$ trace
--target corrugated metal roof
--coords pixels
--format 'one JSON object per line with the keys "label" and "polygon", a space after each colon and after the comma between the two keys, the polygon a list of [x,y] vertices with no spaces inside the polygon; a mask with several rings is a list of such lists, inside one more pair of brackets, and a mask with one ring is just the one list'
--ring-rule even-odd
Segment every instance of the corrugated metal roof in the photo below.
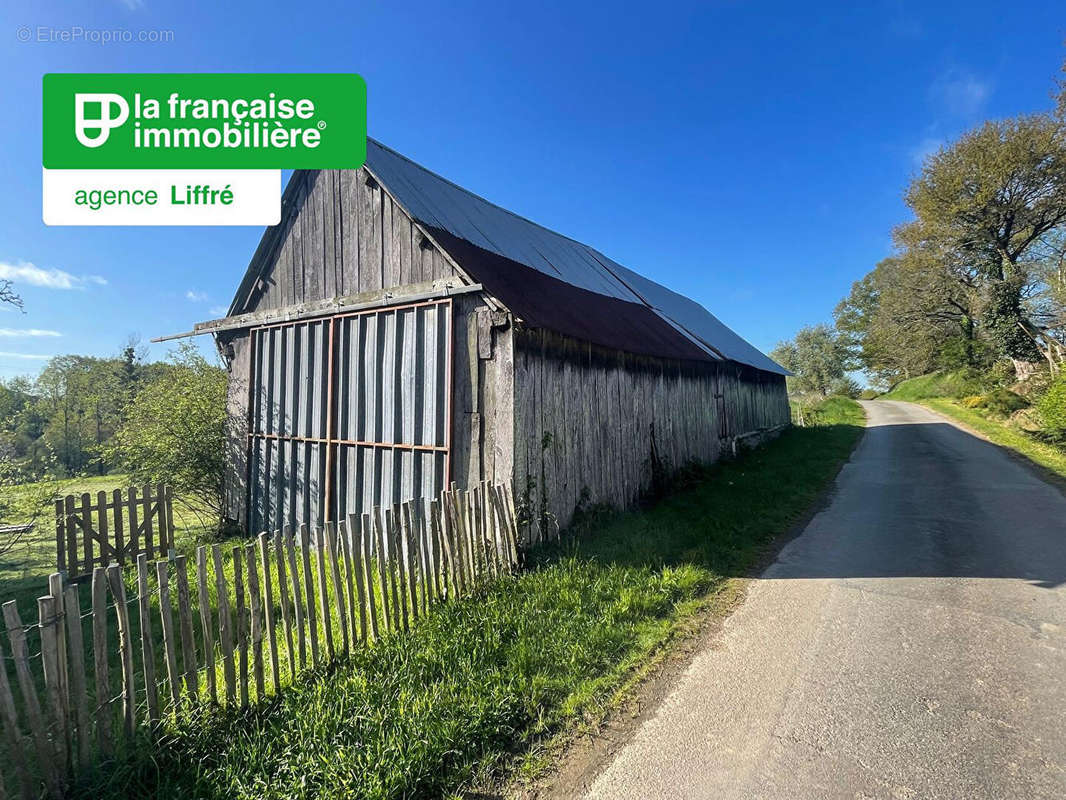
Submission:
{"label": "corrugated metal roof", "polygon": [[[471,193],[368,137],[367,146],[367,166],[419,223],[444,231],[475,246],[531,268],[575,287],[619,300],[649,306],[675,330],[712,358],[724,358],[779,374],[789,373],[705,310],[703,306],[615,262],[593,248],[537,224]],[[492,291],[492,275],[470,273]],[[521,308],[511,308],[521,316]]]}

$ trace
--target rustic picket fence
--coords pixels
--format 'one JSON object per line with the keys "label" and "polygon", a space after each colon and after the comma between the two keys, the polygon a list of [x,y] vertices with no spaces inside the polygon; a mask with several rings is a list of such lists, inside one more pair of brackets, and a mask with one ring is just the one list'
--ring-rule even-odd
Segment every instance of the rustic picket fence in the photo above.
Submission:
{"label": "rustic picket fence", "polygon": [[73,779],[145,737],[154,738],[196,707],[247,705],[280,690],[297,675],[397,631],[407,631],[438,602],[463,595],[517,569],[519,553],[514,499],[509,487],[483,483],[469,491],[452,488],[430,502],[412,501],[326,525],[261,533],[256,540],[226,548],[219,544],[197,547],[194,572],[184,554],[150,563],[145,552],[137,554],[135,577],[116,563],[94,567],[88,594],[58,573],[51,575],[48,594],[38,599],[37,622],[27,625],[14,600],[2,605],[9,646],[0,648],[0,727],[2,731],[0,798],[17,789],[23,798],[61,797]]}
{"label": "rustic picket fence", "polygon": [[167,555],[174,545],[174,532],[171,489],[163,484],[143,486],[140,491],[135,487],[96,492],[95,499],[88,493],[64,496],[55,501],[57,571],[62,572],[70,579],[91,575],[95,567],[116,563],[122,566],[133,563],[141,552],[150,560]]}

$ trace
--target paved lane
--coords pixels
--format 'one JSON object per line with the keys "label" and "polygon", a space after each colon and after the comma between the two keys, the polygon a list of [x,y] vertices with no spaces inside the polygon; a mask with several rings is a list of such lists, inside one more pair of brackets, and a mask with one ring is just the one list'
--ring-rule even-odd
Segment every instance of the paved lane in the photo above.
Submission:
{"label": "paved lane", "polygon": [[1066,788],[1066,497],[995,446],[957,429],[923,407],[878,400],[866,404],[869,430],[839,477],[834,498],[755,583],[712,647],[697,656],[655,716],[646,722],[591,787],[588,798],[1063,798]]}

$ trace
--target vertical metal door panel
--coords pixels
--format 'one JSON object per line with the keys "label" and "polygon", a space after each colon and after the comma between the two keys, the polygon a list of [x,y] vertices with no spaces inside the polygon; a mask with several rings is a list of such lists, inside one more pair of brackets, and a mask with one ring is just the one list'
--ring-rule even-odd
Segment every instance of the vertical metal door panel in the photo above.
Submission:
{"label": "vertical metal door panel", "polygon": [[253,329],[252,370],[249,404],[249,526],[252,533],[307,522],[313,524],[412,499],[430,497],[446,487],[450,449],[451,301],[443,300]]}

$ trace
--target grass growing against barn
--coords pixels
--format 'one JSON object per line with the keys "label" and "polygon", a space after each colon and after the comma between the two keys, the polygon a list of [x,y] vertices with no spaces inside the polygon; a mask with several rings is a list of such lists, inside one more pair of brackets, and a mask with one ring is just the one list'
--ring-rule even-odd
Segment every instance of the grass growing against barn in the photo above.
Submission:
{"label": "grass growing against barn", "polygon": [[861,433],[862,411],[855,403],[837,398],[821,409],[817,426],[786,431],[778,440],[731,463],[685,472],[675,491],[647,511],[595,517],[588,532],[555,551],[538,554],[535,568],[493,585],[477,596],[439,606],[409,634],[392,636],[333,667],[309,673],[273,700],[253,709],[209,712],[167,734],[166,741],[107,769],[75,789],[84,797],[324,798],[442,796],[471,787],[512,767],[546,738],[603,709],[615,692],[699,607],[727,589],[757,562],[769,544],[807,511],[847,457]]}

